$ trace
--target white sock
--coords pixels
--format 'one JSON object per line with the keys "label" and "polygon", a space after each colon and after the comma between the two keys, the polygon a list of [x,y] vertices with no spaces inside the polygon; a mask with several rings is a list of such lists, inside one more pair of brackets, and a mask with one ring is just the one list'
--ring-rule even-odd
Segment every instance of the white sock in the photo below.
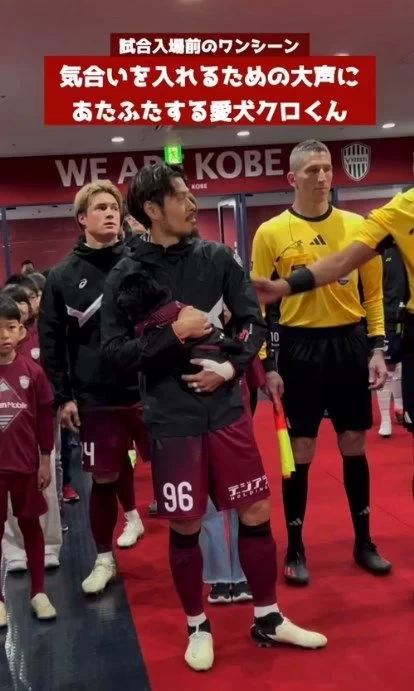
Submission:
{"label": "white sock", "polygon": [[138,521],[140,517],[138,511],[135,509],[131,511],[125,513],[125,518],[126,518],[128,522],[134,522]]}
{"label": "white sock", "polygon": [[394,377],[391,382],[391,387],[394,404],[395,409],[399,412],[402,412],[403,408],[402,393],[401,382],[401,378]]}
{"label": "white sock", "polygon": [[197,627],[204,623],[205,622],[207,618],[204,612],[196,616],[187,616],[187,621],[189,626],[192,627]]}
{"label": "white sock", "polygon": [[113,552],[111,551],[112,552],[99,553],[98,555],[98,559],[113,560]]}
{"label": "white sock", "polygon": [[377,398],[380,412],[381,416],[381,423],[388,422],[390,421],[390,409],[391,397],[392,393],[391,386],[392,383],[388,378],[382,390],[377,391]]}
{"label": "white sock", "polygon": [[269,614],[274,613],[279,613],[279,609],[276,603],[271,605],[260,607],[254,607],[254,616],[257,618],[265,617]]}

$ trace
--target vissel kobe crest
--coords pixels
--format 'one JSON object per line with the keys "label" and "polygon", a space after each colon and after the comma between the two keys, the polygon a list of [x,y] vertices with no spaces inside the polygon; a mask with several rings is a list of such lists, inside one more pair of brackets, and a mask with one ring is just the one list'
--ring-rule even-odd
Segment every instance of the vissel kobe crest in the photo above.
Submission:
{"label": "vissel kobe crest", "polygon": [[356,142],[342,148],[342,163],[344,171],[348,177],[356,182],[360,181],[366,177],[370,169],[371,161],[371,148],[364,144]]}

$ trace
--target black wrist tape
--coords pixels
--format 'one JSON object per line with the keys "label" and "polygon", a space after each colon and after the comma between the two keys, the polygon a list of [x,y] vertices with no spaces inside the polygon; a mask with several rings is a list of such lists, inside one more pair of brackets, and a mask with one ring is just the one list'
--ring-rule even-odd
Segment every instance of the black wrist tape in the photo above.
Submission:
{"label": "black wrist tape", "polygon": [[276,358],[274,357],[267,357],[267,358],[261,361],[265,372],[266,373],[274,371],[277,371]]}
{"label": "black wrist tape", "polygon": [[307,267],[294,270],[289,278],[285,279],[289,285],[291,290],[292,295],[306,292],[310,291],[314,289],[316,284],[314,274]]}
{"label": "black wrist tape", "polygon": [[373,351],[377,349],[383,349],[385,346],[385,337],[381,335],[380,336],[368,337],[368,343],[370,351]]}

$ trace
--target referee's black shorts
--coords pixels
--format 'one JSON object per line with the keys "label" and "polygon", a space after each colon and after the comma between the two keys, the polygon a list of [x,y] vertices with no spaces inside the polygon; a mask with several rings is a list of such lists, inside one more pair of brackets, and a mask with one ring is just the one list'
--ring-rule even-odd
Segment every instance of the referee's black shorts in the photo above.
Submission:
{"label": "referee's black shorts", "polygon": [[402,392],[404,412],[404,425],[410,432],[414,433],[414,315],[411,314],[406,317],[406,321],[403,332],[402,349]]}
{"label": "referee's black shorts", "polygon": [[290,437],[316,438],[325,411],[327,409],[337,435],[349,431],[366,431],[372,427],[372,396],[369,387],[369,372],[368,367],[369,355],[365,327],[361,324],[337,327],[316,329],[284,327],[281,332],[278,362],[278,370],[284,381],[285,389],[283,401]]}

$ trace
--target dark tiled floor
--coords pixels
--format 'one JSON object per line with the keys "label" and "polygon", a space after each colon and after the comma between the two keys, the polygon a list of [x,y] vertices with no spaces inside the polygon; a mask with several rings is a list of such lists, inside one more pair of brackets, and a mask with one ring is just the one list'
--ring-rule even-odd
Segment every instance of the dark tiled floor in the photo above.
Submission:
{"label": "dark tiled floor", "polygon": [[73,483],[81,493],[81,502],[65,508],[70,530],[64,537],[60,569],[47,574],[46,589],[58,612],[58,621],[41,624],[34,619],[30,611],[27,575],[12,574],[7,577],[6,590],[6,601],[9,614],[9,630],[0,635],[0,691],[149,691],[150,687],[122,583],[118,581],[104,594],[93,599],[84,598],[81,589],[81,582],[88,575],[95,557],[89,530],[87,510],[89,489],[81,472],[74,471]]}

